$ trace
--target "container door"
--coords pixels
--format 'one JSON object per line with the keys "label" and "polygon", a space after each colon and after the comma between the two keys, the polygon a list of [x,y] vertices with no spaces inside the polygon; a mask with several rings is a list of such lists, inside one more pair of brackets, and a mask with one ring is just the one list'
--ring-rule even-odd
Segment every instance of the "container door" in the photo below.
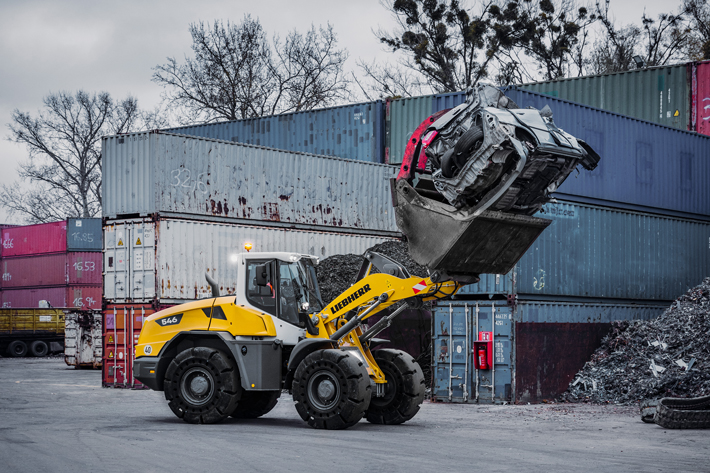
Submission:
{"label": "container door", "polygon": [[155,295],[155,250],[154,225],[152,222],[134,223],[131,229],[131,253],[129,258],[131,286],[132,290],[131,297],[134,301],[142,301],[151,300]]}
{"label": "container door", "polygon": [[104,298],[111,301],[125,301],[128,295],[128,282],[129,284],[127,259],[128,259],[129,236],[128,226],[125,224],[115,224],[104,227],[105,241],[104,268]]}
{"label": "container door", "polygon": [[433,365],[432,396],[438,401],[461,402],[468,402],[471,397],[470,373],[471,369],[470,345],[471,339],[467,335],[469,306],[448,304],[437,307],[432,316],[433,328],[432,332],[433,340],[432,367]]}
{"label": "container door", "polygon": [[473,332],[471,336],[478,340],[493,338],[493,345],[493,363],[490,369],[484,370],[473,370],[473,382],[478,401],[483,403],[488,402],[494,402],[511,401],[511,340],[512,308],[504,302],[497,302],[493,304],[474,304],[471,312]]}

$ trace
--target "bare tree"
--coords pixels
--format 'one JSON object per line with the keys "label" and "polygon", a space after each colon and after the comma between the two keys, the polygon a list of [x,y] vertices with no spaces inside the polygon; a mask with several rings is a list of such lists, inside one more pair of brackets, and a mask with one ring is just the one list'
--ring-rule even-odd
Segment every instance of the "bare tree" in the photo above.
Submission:
{"label": "bare tree", "polygon": [[648,17],[644,12],[642,16],[643,37],[642,54],[647,66],[659,66],[668,64],[674,61],[686,59],[683,54],[688,42],[691,31],[681,11],[677,14],[667,13],[659,14],[657,20]]}
{"label": "bare tree", "polygon": [[38,112],[36,118],[25,112],[14,110],[9,128],[11,133],[8,139],[25,146],[29,153],[29,160],[20,166],[19,175],[22,181],[29,181],[30,188],[18,181],[9,186],[3,186],[0,192],[0,202],[12,215],[17,214],[31,224],[63,219],[70,217],[93,217],[100,214],[101,204],[101,136],[131,131],[141,117],[136,98],[129,97],[115,103],[108,93],[90,94],[81,90],[72,95],[66,92],[52,93],[44,98],[44,109]]}
{"label": "bare tree", "polygon": [[641,29],[637,26],[632,24],[617,28],[609,14],[610,0],[605,0],[604,5],[598,0],[596,4],[596,12],[602,26],[602,35],[595,43],[590,59],[591,72],[598,74],[615,73],[629,70],[634,67],[634,57],[641,38]]}
{"label": "bare tree", "polygon": [[421,76],[405,68],[399,64],[389,64],[381,65],[374,62],[368,63],[362,60],[358,60],[357,65],[363,77],[359,79],[353,72],[353,80],[367,101],[385,98],[413,97],[427,94],[432,92],[428,85],[422,81]]}
{"label": "bare tree", "polygon": [[692,35],[697,48],[694,59],[710,59],[710,4],[705,0],[684,0],[683,5],[683,11],[688,16],[691,26]]}
{"label": "bare tree", "polygon": [[203,22],[190,25],[194,58],[186,57],[182,65],[174,58],[168,58],[167,63],[155,67],[152,80],[165,88],[164,98],[169,107],[178,113],[183,123],[193,123],[244,119],[277,113],[312,109],[333,104],[346,95],[348,85],[342,69],[348,52],[337,48],[337,38],[331,26],[316,30],[314,26],[304,35],[295,30],[287,35],[283,42],[277,37],[270,43],[259,21],[246,15],[240,24],[216,22],[209,28]]}

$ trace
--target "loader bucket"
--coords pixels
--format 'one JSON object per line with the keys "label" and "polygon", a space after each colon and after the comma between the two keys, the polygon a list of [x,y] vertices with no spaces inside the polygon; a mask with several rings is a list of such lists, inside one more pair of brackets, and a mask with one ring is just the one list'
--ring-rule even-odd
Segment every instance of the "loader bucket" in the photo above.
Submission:
{"label": "loader bucket", "polygon": [[411,256],[418,263],[427,267],[438,280],[453,279],[468,283],[476,281],[479,273],[507,274],[549,224],[551,220],[496,211],[483,211],[479,213],[460,211],[451,206],[422,196],[405,180],[392,181],[392,194],[397,225],[407,238]]}

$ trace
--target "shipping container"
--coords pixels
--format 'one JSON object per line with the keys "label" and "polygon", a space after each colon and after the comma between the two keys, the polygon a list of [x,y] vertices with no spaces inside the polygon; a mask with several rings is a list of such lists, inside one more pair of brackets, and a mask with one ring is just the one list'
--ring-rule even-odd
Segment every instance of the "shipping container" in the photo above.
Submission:
{"label": "shipping container", "polygon": [[0,261],[2,268],[2,288],[10,288],[73,285],[100,285],[102,281],[102,254],[95,252],[73,252],[71,253],[5,258]]}
{"label": "shipping container", "polygon": [[102,222],[100,218],[71,218],[67,220],[67,252],[98,252],[102,251]]}
{"label": "shipping container", "polygon": [[[539,402],[545,399],[551,400],[563,392],[574,376],[599,346],[614,320],[649,320],[661,314],[666,306],[651,301],[635,304],[591,303],[563,301],[551,302],[518,299],[513,306],[505,301],[454,301],[438,303],[432,311],[432,400],[447,402]],[[476,358],[482,348],[491,361],[488,369],[476,369]]]}
{"label": "shipping container", "polygon": [[14,356],[44,356],[48,353],[61,350],[63,346],[65,326],[65,314],[63,310],[44,308],[30,309],[0,309],[0,354]]}
{"label": "shipping container", "polygon": [[102,387],[141,389],[145,386],[133,377],[134,348],[137,342],[144,319],[154,313],[152,306],[144,304],[109,304],[103,313],[103,351],[102,374]]}
{"label": "shipping container", "polygon": [[688,130],[691,115],[689,99],[691,91],[690,86],[689,63],[645,68],[609,74],[575,77],[550,81],[530,83],[519,85],[521,89],[578,103],[678,129]]}
{"label": "shipping container", "polygon": [[367,103],[350,104],[336,107],[268,116],[257,118],[172,128],[163,131],[174,133],[248,144],[297,152],[302,152],[376,163],[382,163],[384,144],[384,101],[375,101]]}
{"label": "shipping container", "polygon": [[103,334],[102,325],[102,315],[101,311],[82,311],[69,311],[65,317],[65,345],[64,349],[65,363],[76,368],[92,368],[97,369],[101,367],[102,361],[102,338]]}
{"label": "shipping container", "polygon": [[[704,184],[710,181],[710,138],[700,134],[675,129],[543,95],[515,88],[504,91],[520,108],[533,107],[541,110],[547,104],[552,110],[555,124],[574,136],[584,140],[602,157],[598,167],[592,172],[581,170],[579,174],[572,174],[553,195],[563,199],[586,199],[591,202],[606,205],[621,203],[628,207],[657,213],[698,218],[710,216],[710,187]],[[465,101],[465,93],[446,95],[459,97],[451,105]],[[433,112],[439,111],[440,102],[435,96]]]}
{"label": "shipping container", "polygon": [[254,252],[271,251],[288,251],[313,255],[323,259],[338,254],[361,254],[367,249],[392,238],[353,234],[296,230],[280,228],[217,223],[193,220],[163,219],[156,221],[149,219],[108,221],[104,228],[105,249],[104,254],[104,299],[115,302],[131,300],[145,302],[156,299],[160,302],[184,301],[210,296],[211,290],[205,279],[205,273],[209,273],[220,285],[222,293],[235,293],[237,282],[237,269],[234,265],[233,256],[244,251],[244,243],[252,243]]}
{"label": "shipping container", "polygon": [[463,287],[456,297],[521,294],[527,297],[582,297],[598,299],[648,300],[671,301],[708,275],[710,264],[710,222],[661,216],[606,207],[559,201],[547,204],[536,216],[551,219],[552,223],[524,255],[509,275],[482,275],[480,283]]}
{"label": "shipping container", "polygon": [[216,217],[230,222],[314,229],[394,235],[398,233],[392,209],[388,179],[395,176],[395,169],[391,166],[263,148],[247,145],[169,134],[149,132],[103,138],[103,214],[107,217],[148,215],[158,213],[162,216],[180,215],[198,218]]}
{"label": "shipping container", "polygon": [[388,130],[385,162],[389,164],[401,164],[403,159],[404,153],[412,134],[421,122],[427,118],[432,114],[432,103],[433,95],[424,96],[393,100],[387,102],[389,115],[387,118]]}
{"label": "shipping container", "polygon": [[62,253],[66,252],[67,242],[67,226],[66,221],[60,221],[49,223],[25,226],[21,226],[3,229],[2,234],[3,258],[21,256],[57,253]]}
{"label": "shipping container", "polygon": [[3,308],[40,308],[40,301],[46,301],[50,307],[59,308],[74,308],[97,309],[101,309],[101,302],[102,288],[100,284],[93,286],[71,286],[49,287],[26,288],[20,289],[4,289],[2,292],[2,304]]}
{"label": "shipping container", "polygon": [[691,64],[692,72],[692,86],[691,104],[692,110],[691,129],[705,135],[710,135],[710,61]]}

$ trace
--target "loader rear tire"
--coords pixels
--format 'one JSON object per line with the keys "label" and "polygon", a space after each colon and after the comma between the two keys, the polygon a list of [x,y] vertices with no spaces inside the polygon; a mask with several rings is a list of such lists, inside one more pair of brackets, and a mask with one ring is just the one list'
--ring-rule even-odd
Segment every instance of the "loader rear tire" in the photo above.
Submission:
{"label": "loader rear tire", "polygon": [[323,429],[344,429],[352,426],[360,421],[369,405],[371,396],[370,378],[364,365],[359,359],[344,350],[334,349],[323,349],[310,354],[301,362],[296,370],[292,387],[293,396],[299,416],[312,427]]}
{"label": "loader rear tire", "polygon": [[276,405],[281,393],[280,391],[244,391],[235,410],[229,416],[239,419],[255,419],[264,415],[271,411]]}
{"label": "loader rear tire", "polygon": [[425,392],[424,378],[420,365],[405,351],[389,349],[372,350],[373,357],[385,375],[387,382],[385,386],[385,395],[381,397],[372,397],[366,416],[368,421],[375,424],[384,424],[391,425],[404,423],[414,417],[419,410],[424,398]]}
{"label": "loader rear tire", "polygon": [[208,424],[220,422],[235,410],[241,393],[238,370],[235,364],[224,352],[212,348],[196,347],[181,352],[171,362],[166,372],[164,388],[166,398],[169,402],[169,406],[176,416],[189,423],[197,424],[199,423]]}

